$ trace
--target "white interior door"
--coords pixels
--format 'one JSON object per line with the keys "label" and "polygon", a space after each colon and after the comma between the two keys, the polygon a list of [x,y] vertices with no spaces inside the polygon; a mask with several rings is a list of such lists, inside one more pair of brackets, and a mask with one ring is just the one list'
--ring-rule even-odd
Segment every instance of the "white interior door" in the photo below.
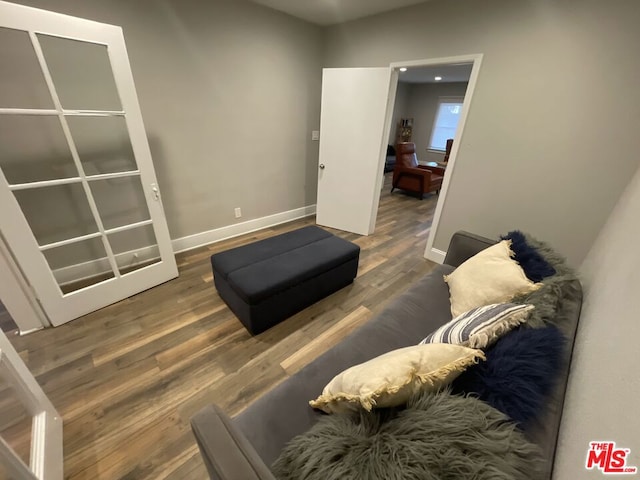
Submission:
{"label": "white interior door", "polygon": [[121,28],[0,1],[0,230],[15,259],[53,325],[58,325],[176,277],[177,269]]}
{"label": "white interior door", "polygon": [[395,95],[395,82],[391,82],[393,71],[389,68],[330,68],[323,71],[319,156],[319,170],[316,220],[318,224],[363,235],[373,233],[380,192],[379,188],[390,125],[385,124],[388,105],[392,108]]}

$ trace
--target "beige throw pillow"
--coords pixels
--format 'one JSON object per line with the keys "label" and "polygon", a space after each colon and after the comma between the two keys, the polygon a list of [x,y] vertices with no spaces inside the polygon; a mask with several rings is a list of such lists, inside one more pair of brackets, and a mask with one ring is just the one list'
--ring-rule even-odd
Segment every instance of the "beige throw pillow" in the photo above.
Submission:
{"label": "beige throw pillow", "polygon": [[454,318],[472,309],[491,304],[507,302],[517,295],[529,293],[540,288],[542,284],[537,284],[528,279],[520,266],[512,257],[511,240],[504,240],[480,252],[466,261],[450,274],[443,277],[449,286],[450,294],[451,311]]}
{"label": "beige throw pillow", "polygon": [[317,399],[309,402],[312,407],[320,409],[328,413],[336,413],[355,410],[361,407],[368,411],[375,407],[388,407],[402,405],[415,393],[424,389],[436,390],[448,384],[467,368],[485,357],[482,351],[451,344],[427,344],[402,348],[384,354],[364,363],[352,367],[335,376]]}

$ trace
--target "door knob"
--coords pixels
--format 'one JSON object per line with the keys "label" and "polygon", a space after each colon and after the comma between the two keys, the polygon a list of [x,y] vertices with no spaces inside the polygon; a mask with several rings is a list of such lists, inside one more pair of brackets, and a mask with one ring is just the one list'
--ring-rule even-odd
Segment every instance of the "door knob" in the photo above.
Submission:
{"label": "door knob", "polygon": [[326,168],[325,167],[325,165],[323,164],[319,164],[319,168],[322,169]]}

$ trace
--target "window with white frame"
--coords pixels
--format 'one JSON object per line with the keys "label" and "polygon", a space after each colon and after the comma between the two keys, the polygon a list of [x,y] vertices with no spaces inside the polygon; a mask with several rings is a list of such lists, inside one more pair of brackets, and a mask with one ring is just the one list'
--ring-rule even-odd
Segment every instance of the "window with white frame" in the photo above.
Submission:
{"label": "window with white frame", "polygon": [[430,150],[440,151],[444,152],[446,149],[446,141],[450,138],[454,138],[462,110],[463,98],[458,97],[454,98],[441,98],[439,104],[432,130],[429,145]]}

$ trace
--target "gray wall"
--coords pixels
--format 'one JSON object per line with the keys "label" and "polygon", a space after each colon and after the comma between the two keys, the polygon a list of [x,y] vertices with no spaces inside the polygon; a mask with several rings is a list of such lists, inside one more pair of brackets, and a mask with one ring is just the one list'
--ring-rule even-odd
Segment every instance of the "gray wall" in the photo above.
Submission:
{"label": "gray wall", "polygon": [[410,92],[406,116],[414,118],[413,133],[412,141],[416,144],[416,150],[419,161],[438,162],[442,161],[445,154],[428,150],[429,142],[438,108],[440,97],[464,97],[468,83],[456,82],[454,83],[436,83],[410,84]]}
{"label": "gray wall", "polygon": [[420,5],[328,28],[325,65],[330,67],[383,66],[391,62],[475,53],[485,54],[476,89],[434,246],[444,251],[454,230],[464,229],[491,236],[518,227],[552,243],[576,266],[580,264],[621,192],[639,163],[640,137],[636,131],[640,115],[640,91],[637,87],[640,58],[629,50],[640,42],[640,9],[636,0],[562,2],[523,0],[488,0],[480,6],[473,0],[435,0]]}
{"label": "gray wall", "polygon": [[[311,142],[311,130],[319,128],[322,48],[323,36],[320,28],[250,2],[235,0],[159,0],[151,2],[48,0],[22,0],[24,4],[116,25],[123,27],[135,81],[162,195],[171,237],[177,238],[301,207],[315,203],[317,183],[317,142]],[[234,207],[242,207],[242,219],[234,219]]]}
{"label": "gray wall", "polygon": [[640,336],[640,324],[638,317],[637,295],[640,290],[640,250],[637,245],[640,237],[640,223],[637,216],[640,211],[640,168],[611,215],[581,267],[581,278],[586,291],[576,343],[561,430],[554,479],[594,479],[603,477],[600,471],[585,471],[584,464],[589,441],[615,441],[618,447],[631,449],[627,465],[640,467],[640,417],[637,413],[640,381],[636,368],[639,360],[638,343]]}

